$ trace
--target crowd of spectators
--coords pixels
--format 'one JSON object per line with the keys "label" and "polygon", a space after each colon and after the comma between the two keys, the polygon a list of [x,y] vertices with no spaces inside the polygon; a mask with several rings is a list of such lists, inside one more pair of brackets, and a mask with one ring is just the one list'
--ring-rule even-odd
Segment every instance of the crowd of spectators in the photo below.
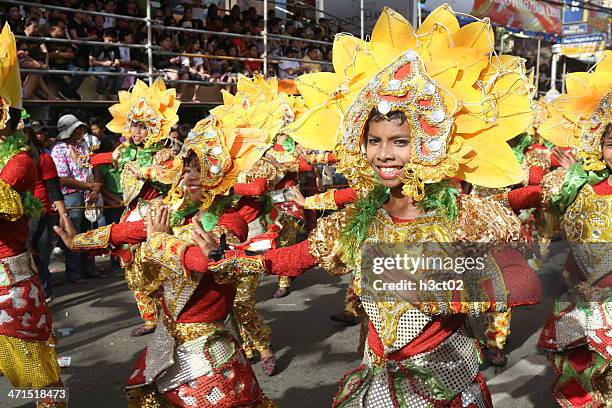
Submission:
{"label": "crowd of spectators", "polygon": [[[118,90],[130,88],[138,73],[148,72],[148,57],[145,48],[123,47],[119,44],[147,44],[147,30],[145,22],[44,8],[42,3],[40,7],[8,5],[0,19],[7,22],[15,33],[29,37],[50,37],[57,39],[96,41],[105,44],[97,46],[79,43],[19,39],[18,44],[19,61],[22,68],[124,73],[118,76],[96,76],[96,95],[98,99],[115,99]],[[158,9],[153,10],[153,41],[156,47],[153,57],[153,67],[156,75],[162,76],[168,81],[191,80],[232,84],[239,74],[250,75],[263,72],[262,56],[264,52],[262,38],[226,36],[217,34],[223,32],[259,36],[264,28],[264,18],[252,7],[242,11],[237,4],[229,10],[221,10],[214,4],[206,5],[201,0],[191,0],[189,5],[185,4],[174,8],[164,4]],[[297,8],[289,18],[278,18],[274,10],[268,10],[268,50],[269,62],[267,75],[282,78],[293,78],[302,73],[331,70],[331,65],[316,62],[331,60],[331,45],[302,41],[307,39],[331,42],[335,32],[343,31],[341,27],[332,28],[329,20],[321,18],[317,23],[303,17],[303,9]],[[78,90],[86,76],[80,75],[43,74],[29,73],[24,75],[24,99],[51,99],[56,98],[81,100]],[[134,17],[145,17],[145,12],[136,0],[92,0],[88,1],[68,0],[45,0],[44,4],[49,4]],[[184,100],[197,100],[199,86],[192,83],[170,83]],[[209,30],[205,33],[172,30],[167,27]],[[299,39],[278,38],[274,35],[294,37]],[[277,59],[283,57],[296,59],[301,61]]]}

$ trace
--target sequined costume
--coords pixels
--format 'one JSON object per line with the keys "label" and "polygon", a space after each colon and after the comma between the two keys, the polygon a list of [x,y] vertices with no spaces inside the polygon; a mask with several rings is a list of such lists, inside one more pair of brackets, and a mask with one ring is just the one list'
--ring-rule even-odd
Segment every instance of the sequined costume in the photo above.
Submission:
{"label": "sequined costume", "polygon": [[[174,161],[175,153],[173,149],[164,147],[163,142],[168,135],[172,126],[178,121],[177,111],[180,103],[175,97],[175,89],[166,89],[163,80],[158,80],[150,87],[141,81],[137,81],[131,92],[119,91],[119,103],[108,108],[114,118],[106,125],[109,130],[123,135],[127,140],[112,152],[94,155],[91,160],[92,165],[113,164],[112,171],[120,173],[120,183],[123,194],[123,201],[126,207],[120,221],[132,222],[144,218],[149,207],[149,202],[161,199],[176,176],[177,170]],[[123,268],[128,286],[134,293],[139,312],[147,327],[154,326],[157,319],[157,300],[147,295],[155,289],[147,286],[141,260],[137,259],[138,245],[124,245],[115,249],[114,253],[119,256]],[[147,134],[142,146],[135,145],[131,137],[131,126],[138,122],[146,124]]]}
{"label": "sequined costume", "polygon": [[[205,272],[207,260],[198,248],[190,246],[193,225],[184,220],[184,226],[175,228],[171,234],[156,232],[142,247],[143,256],[147,263],[156,267],[156,280],[162,282],[162,311],[153,338],[139,359],[128,382],[128,394],[130,406],[160,406],[164,403],[180,407],[271,407],[276,406],[264,396],[249,364],[228,328],[228,318],[233,309],[237,312],[234,302],[238,278],[222,279],[206,273],[190,273],[195,269]],[[248,232],[247,221],[251,221],[259,213],[253,199],[243,198],[236,203],[228,195],[240,171],[248,171],[283,124],[284,106],[281,100],[270,100],[260,95],[250,95],[244,99],[226,97],[224,105],[211,111],[211,116],[199,122],[190,133],[183,147],[183,158],[193,153],[198,157],[200,169],[201,201],[196,207],[200,212],[202,227],[218,239],[222,233],[230,246],[246,241]],[[192,207],[185,186],[176,181],[165,200],[177,215]],[[240,87],[264,80],[259,77],[251,80],[244,77],[239,80]]]}
{"label": "sequined costume", "polygon": [[[416,32],[400,14],[384,9],[368,42],[345,35],[336,36],[333,49],[334,73],[307,74],[295,80],[309,110],[286,130],[289,135],[307,148],[334,151],[340,169],[358,196],[358,201],[322,219],[306,241],[289,248],[279,248],[254,257],[231,251],[222,261],[207,265],[208,270],[223,277],[244,270],[260,273],[297,275],[317,264],[332,274],[353,273],[356,291],[369,318],[368,337],[362,364],[342,379],[333,407],[431,407],[435,406],[492,407],[489,391],[478,369],[477,343],[462,330],[466,315],[505,310],[513,306],[539,302],[540,284],[520,253],[504,245],[518,241],[520,223],[510,210],[495,200],[460,194],[448,179],[455,178],[495,189],[520,182],[523,170],[505,141],[528,127],[530,88],[520,59],[508,56],[492,57],[493,32],[487,20],[461,26],[447,4],[433,11]],[[457,302],[446,294],[423,291],[413,302],[402,301],[391,292],[373,290],[362,281],[361,244],[421,243],[424,256],[436,242],[483,242],[502,244],[480,276],[472,276],[466,284],[496,295],[496,300],[478,301],[470,295]],[[364,133],[371,113],[375,110],[383,116],[395,111],[403,112],[410,127],[411,159],[403,167],[401,193],[423,206],[424,215],[407,220],[392,217],[382,206],[390,199],[364,155]],[[431,200],[437,189],[449,195],[447,200]],[[491,293],[483,288],[484,282],[491,283]]]}
{"label": "sequined costume", "polygon": [[[11,381],[12,387],[31,389],[62,386],[51,330],[52,323],[51,314],[46,305],[44,292],[41,285],[30,253],[25,250],[28,237],[28,217],[40,215],[41,203],[34,200],[32,193],[37,177],[35,164],[27,153],[28,147],[20,130],[0,140],[0,372]],[[19,112],[22,108],[21,101],[21,86],[14,35],[6,23],[0,34],[0,130],[16,129],[16,119],[11,111]],[[64,407],[64,403],[38,403],[39,407]]]}
{"label": "sequined costume", "polygon": [[540,337],[539,346],[550,351],[555,374],[552,393],[562,407],[606,407],[612,398],[611,380],[612,372],[612,303],[610,297],[612,282],[612,187],[609,177],[611,170],[603,160],[603,140],[610,127],[612,114],[612,52],[606,51],[603,58],[590,73],[579,72],[566,75],[567,94],[563,94],[549,106],[550,117],[539,129],[543,137],[559,146],[575,148],[580,161],[567,170],[559,169],[547,174],[542,183],[542,204],[561,215],[561,224],[571,249],[563,274],[568,291],[553,303],[552,309]]}

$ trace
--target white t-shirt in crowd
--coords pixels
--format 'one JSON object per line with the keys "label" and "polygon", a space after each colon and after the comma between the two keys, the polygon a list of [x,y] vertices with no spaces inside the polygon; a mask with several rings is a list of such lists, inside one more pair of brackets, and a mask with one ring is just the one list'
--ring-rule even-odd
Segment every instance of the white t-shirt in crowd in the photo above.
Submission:
{"label": "white t-shirt in crowd", "polygon": [[283,60],[279,63],[278,68],[278,77],[281,79],[292,79],[297,77],[297,74],[290,74],[286,71],[290,69],[294,70],[299,68],[300,67],[300,63],[296,61],[293,61]]}

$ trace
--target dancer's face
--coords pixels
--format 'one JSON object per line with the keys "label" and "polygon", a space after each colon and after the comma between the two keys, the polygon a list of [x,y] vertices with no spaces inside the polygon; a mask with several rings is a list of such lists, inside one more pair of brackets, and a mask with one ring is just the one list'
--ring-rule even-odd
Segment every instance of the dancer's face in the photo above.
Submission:
{"label": "dancer's face", "polygon": [[375,172],[379,177],[382,184],[388,188],[399,188],[402,184],[400,177],[402,174],[404,165],[411,161],[411,150],[410,127],[408,121],[392,120],[385,120],[375,121],[369,120],[367,133],[364,135],[366,150],[366,157]]}
{"label": "dancer's face", "polygon": [[134,144],[138,146],[142,144],[146,137],[148,133],[147,128],[145,123],[141,122],[132,122],[130,132],[131,139]]}
{"label": "dancer's face", "polygon": [[603,143],[602,147],[603,159],[607,166],[609,170],[612,170],[612,124],[609,124],[607,127],[603,137]]}
{"label": "dancer's face", "polygon": [[200,183],[200,174],[201,172],[199,160],[196,154],[192,154],[186,159],[185,166],[185,170],[183,178],[183,182],[187,190],[189,197],[192,202],[199,202],[201,198],[202,194],[202,187]]}

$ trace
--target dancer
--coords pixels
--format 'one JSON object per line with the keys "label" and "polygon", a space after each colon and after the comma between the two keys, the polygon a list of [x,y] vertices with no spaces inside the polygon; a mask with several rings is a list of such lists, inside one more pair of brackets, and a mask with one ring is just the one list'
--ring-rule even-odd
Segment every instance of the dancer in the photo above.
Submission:
{"label": "dancer", "polygon": [[580,72],[568,74],[565,79],[567,92],[554,101],[550,108],[550,117],[540,127],[541,136],[558,146],[575,148],[579,161],[567,170],[560,168],[546,175],[542,184],[542,204],[561,215],[561,224],[571,249],[563,274],[568,292],[555,301],[539,340],[539,346],[550,351],[555,374],[552,391],[559,404],[564,407],[603,407],[609,404],[612,391],[610,384],[612,353],[612,305],[610,301],[612,249],[612,223],[610,218],[612,214],[612,52],[606,51],[603,58],[591,73]]}
{"label": "dancer", "polygon": [[[414,300],[405,302],[394,293],[377,291],[362,283],[361,244],[426,243],[423,256],[435,242],[517,242],[520,224],[511,211],[494,200],[460,194],[449,178],[455,177],[486,188],[517,184],[522,178],[521,168],[505,139],[520,133],[528,126],[531,90],[520,57],[492,57],[493,32],[487,21],[471,23],[461,28],[449,5],[434,10],[416,31],[398,14],[385,8],[368,43],[342,34],[334,40],[334,74],[307,74],[296,81],[310,111],[287,132],[307,148],[329,149],[334,148],[342,171],[360,197],[356,203],[320,220],[308,240],[291,247],[272,250],[256,257],[229,251],[223,261],[207,265],[206,271],[223,276],[245,270],[294,276],[318,264],[331,273],[352,272],[359,285],[355,288],[369,319],[369,332],[363,364],[346,375],[333,402],[333,407],[416,406],[492,406],[489,392],[478,368],[478,352],[474,341],[461,329],[467,314],[506,310],[511,306],[536,303],[540,297],[539,282],[520,254],[506,247],[494,253],[489,265],[465,283],[476,288],[488,280],[500,298],[485,300],[466,293],[460,302],[451,301],[449,293],[418,291]],[[196,230],[197,241],[203,253],[216,249],[216,243],[201,229]],[[302,138],[313,140],[312,147],[302,142]]]}
{"label": "dancer", "polygon": [[[164,141],[168,136],[173,125],[178,122],[177,112],[180,103],[176,98],[175,89],[166,89],[163,80],[158,79],[150,87],[138,79],[130,92],[119,91],[119,103],[111,106],[109,110],[114,119],[106,125],[109,130],[123,135],[127,140],[116,148],[113,152],[96,154],[91,159],[92,165],[111,164],[115,167],[111,170],[120,174],[120,182],[125,210],[120,221],[136,221],[144,217],[152,201],[161,199],[175,178],[177,173],[173,150],[164,146]],[[154,332],[157,320],[157,300],[147,295],[154,290],[147,291],[143,281],[147,280],[138,256],[138,245],[125,245],[114,252],[119,255],[128,286],[133,291],[140,314],[144,321],[143,325],[132,330],[131,336],[141,336]]]}
{"label": "dancer", "polygon": [[[37,217],[43,208],[32,194],[36,179],[36,170],[34,162],[27,152],[28,148],[23,134],[16,129],[20,119],[22,106],[22,93],[14,35],[6,23],[0,34],[0,265],[0,365],[0,372],[11,381],[12,387],[32,389],[47,387],[63,387],[51,332],[51,314],[46,305],[44,291],[35,270],[29,253],[25,250],[28,237],[28,218]],[[63,407],[66,403],[58,402],[40,403],[37,407]],[[60,222],[69,222],[65,213]]]}

